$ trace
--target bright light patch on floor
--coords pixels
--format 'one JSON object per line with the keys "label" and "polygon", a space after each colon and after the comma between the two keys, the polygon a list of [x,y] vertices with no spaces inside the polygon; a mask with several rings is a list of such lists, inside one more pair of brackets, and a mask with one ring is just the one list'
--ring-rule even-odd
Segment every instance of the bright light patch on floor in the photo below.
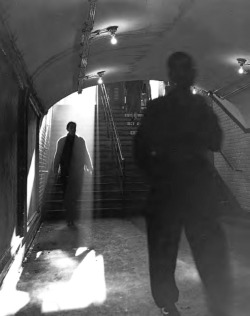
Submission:
{"label": "bright light patch on floor", "polygon": [[42,252],[43,251],[40,251],[36,253],[36,260],[41,256]]}
{"label": "bright light patch on floor", "polygon": [[75,256],[79,256],[83,253],[89,249],[86,247],[79,247],[76,251]]}
{"label": "bright light patch on floor", "polygon": [[85,308],[92,304],[99,305],[103,303],[106,299],[106,287],[103,257],[100,255],[96,256],[95,251],[91,250],[79,264],[75,270],[69,282],[52,284],[40,298],[42,301],[42,312],[45,313],[67,310],[71,310]]}
{"label": "bright light patch on floor", "polygon": [[75,260],[70,257],[69,256],[66,251],[63,251],[58,249],[50,252],[50,256],[54,259],[50,260],[50,265],[55,267],[58,269],[63,269],[66,267],[67,269],[71,268],[75,268],[76,265]]}
{"label": "bright light patch on floor", "polygon": [[16,233],[16,229],[15,227],[12,235],[10,247],[11,249],[11,255],[14,255],[16,252],[18,248],[21,244],[23,237],[17,236]]}
{"label": "bright light patch on floor", "polygon": [[197,270],[194,264],[195,263],[188,263],[182,260],[178,259],[177,262],[177,273],[176,275],[179,280],[191,280],[196,282],[200,282],[200,278]]}
{"label": "bright light patch on floor", "polygon": [[1,291],[0,292],[0,316],[8,316],[13,315],[30,302],[30,297],[28,293],[20,291],[12,290],[3,290]]}
{"label": "bright light patch on floor", "polygon": [[[17,283],[18,283],[21,274],[23,269],[22,266],[22,262],[24,257],[25,251],[25,246],[22,247],[16,252],[18,244],[20,245],[22,238],[15,236],[15,232],[14,232],[12,237],[11,244],[12,249],[11,252],[14,257],[14,259],[8,272],[2,283],[1,287],[1,291],[2,290],[6,292],[11,292],[11,291],[15,292]],[[1,299],[0,301],[0,311],[1,309]]]}

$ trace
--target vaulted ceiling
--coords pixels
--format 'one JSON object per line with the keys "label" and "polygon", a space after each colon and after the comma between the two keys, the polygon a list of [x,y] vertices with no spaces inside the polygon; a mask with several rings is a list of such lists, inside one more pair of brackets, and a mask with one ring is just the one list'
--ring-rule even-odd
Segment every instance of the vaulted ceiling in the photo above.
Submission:
{"label": "vaulted ceiling", "polygon": [[[118,26],[117,33],[118,45],[110,45],[110,34],[104,33],[99,35],[92,39],[90,43],[86,75],[95,74],[99,71],[105,71],[104,80],[108,83],[112,82],[142,79],[168,80],[165,70],[165,59],[171,53],[178,50],[189,52],[196,59],[198,71],[197,86],[207,90],[234,89],[240,85],[246,85],[250,80],[248,74],[241,77],[237,72],[238,64],[236,59],[240,57],[250,60],[250,42],[248,36],[250,25],[250,0],[97,0],[95,14],[93,31],[106,28],[113,25]],[[21,54],[38,95],[43,105],[47,109],[64,97],[77,90],[81,49],[81,38],[84,22],[88,19],[91,0],[0,0],[0,16],[16,39],[15,44]],[[85,86],[96,85],[96,80],[85,80]]]}

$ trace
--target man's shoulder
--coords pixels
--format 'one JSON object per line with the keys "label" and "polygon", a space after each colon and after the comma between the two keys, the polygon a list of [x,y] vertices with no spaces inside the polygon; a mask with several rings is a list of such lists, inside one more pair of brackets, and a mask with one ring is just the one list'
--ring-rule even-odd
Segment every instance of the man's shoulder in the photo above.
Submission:
{"label": "man's shoulder", "polygon": [[85,141],[83,137],[76,135],[75,136],[75,141],[80,142],[84,142],[85,144]]}
{"label": "man's shoulder", "polygon": [[67,135],[63,136],[58,139],[58,143],[63,143],[65,141],[67,136],[65,136]]}
{"label": "man's shoulder", "polygon": [[83,137],[76,135],[75,134],[75,138],[74,142],[76,146],[80,146],[83,147],[85,146],[85,139]]}
{"label": "man's shoulder", "polygon": [[166,106],[167,101],[167,97],[166,96],[162,96],[155,99],[148,101],[147,106],[147,108],[145,114],[150,113],[150,115],[151,115],[158,112],[162,107]]}
{"label": "man's shoulder", "polygon": [[191,96],[193,96],[193,97],[196,102],[206,106],[207,104],[207,102],[204,96],[197,94]]}
{"label": "man's shoulder", "polygon": [[159,97],[149,101],[148,103],[148,107],[155,106],[159,106],[163,104],[167,101],[167,97],[165,96],[161,96]]}
{"label": "man's shoulder", "polygon": [[205,113],[203,114],[208,114],[214,111],[212,109],[209,105],[205,97],[201,95],[195,95],[193,96],[194,102],[195,103],[193,103],[196,108],[197,111],[200,112]]}

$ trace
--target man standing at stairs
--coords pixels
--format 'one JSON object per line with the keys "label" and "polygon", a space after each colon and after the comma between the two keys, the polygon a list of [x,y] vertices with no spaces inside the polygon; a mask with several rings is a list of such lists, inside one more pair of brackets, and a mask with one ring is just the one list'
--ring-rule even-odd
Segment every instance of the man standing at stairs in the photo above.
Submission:
{"label": "man standing at stairs", "polygon": [[64,200],[64,206],[66,210],[66,218],[68,226],[74,226],[74,221],[76,217],[77,205],[77,201],[80,196],[82,188],[83,183],[84,171],[86,168],[91,174],[93,170],[92,162],[84,139],[76,135],[76,122],[69,122],[66,127],[68,134],[65,136],[60,138],[57,143],[55,156],[54,159],[54,172],[57,176],[58,172],[59,172],[63,190]]}
{"label": "man standing at stairs", "polygon": [[151,184],[151,191],[149,197],[148,208],[146,212],[151,288],[154,299],[164,315],[175,316],[181,315],[174,304],[178,301],[179,292],[175,281],[175,272],[178,250],[182,229],[184,229],[199,273],[204,286],[209,306],[213,316],[229,316],[231,311],[231,277],[226,238],[218,219],[219,207],[217,196],[217,190],[213,175],[214,168],[208,157],[208,153],[220,150],[222,139],[222,132],[215,114],[207,104],[202,96],[192,94],[190,88],[194,82],[196,72],[192,58],[187,53],[177,52],[170,56],[167,63],[169,79],[173,84],[173,88],[165,97],[161,97],[149,102],[143,119],[134,140],[134,154],[137,165],[145,171],[149,177]]}

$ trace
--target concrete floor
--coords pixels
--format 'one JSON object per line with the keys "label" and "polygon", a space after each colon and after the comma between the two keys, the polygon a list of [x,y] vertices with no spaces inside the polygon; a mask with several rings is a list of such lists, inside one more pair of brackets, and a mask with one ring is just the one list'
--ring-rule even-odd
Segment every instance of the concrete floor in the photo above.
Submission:
{"label": "concrete floor", "polygon": [[[135,218],[131,219],[100,219],[79,221],[76,229],[68,228],[63,221],[51,222],[44,222],[41,227],[23,265],[23,269],[15,293],[0,297],[6,308],[1,308],[0,315],[34,316],[39,315],[57,316],[62,315],[72,316],[77,315],[136,315],[160,315],[160,311],[155,305],[151,296],[149,282],[147,248],[146,242],[145,225],[142,218]],[[235,310],[231,315],[244,316],[249,315],[250,305],[250,254],[249,250],[250,230],[250,224],[233,223],[228,222],[225,226],[230,246],[232,264],[235,282]],[[180,247],[176,276],[180,292],[180,298],[178,306],[182,316],[209,316],[199,279],[184,235]]]}

